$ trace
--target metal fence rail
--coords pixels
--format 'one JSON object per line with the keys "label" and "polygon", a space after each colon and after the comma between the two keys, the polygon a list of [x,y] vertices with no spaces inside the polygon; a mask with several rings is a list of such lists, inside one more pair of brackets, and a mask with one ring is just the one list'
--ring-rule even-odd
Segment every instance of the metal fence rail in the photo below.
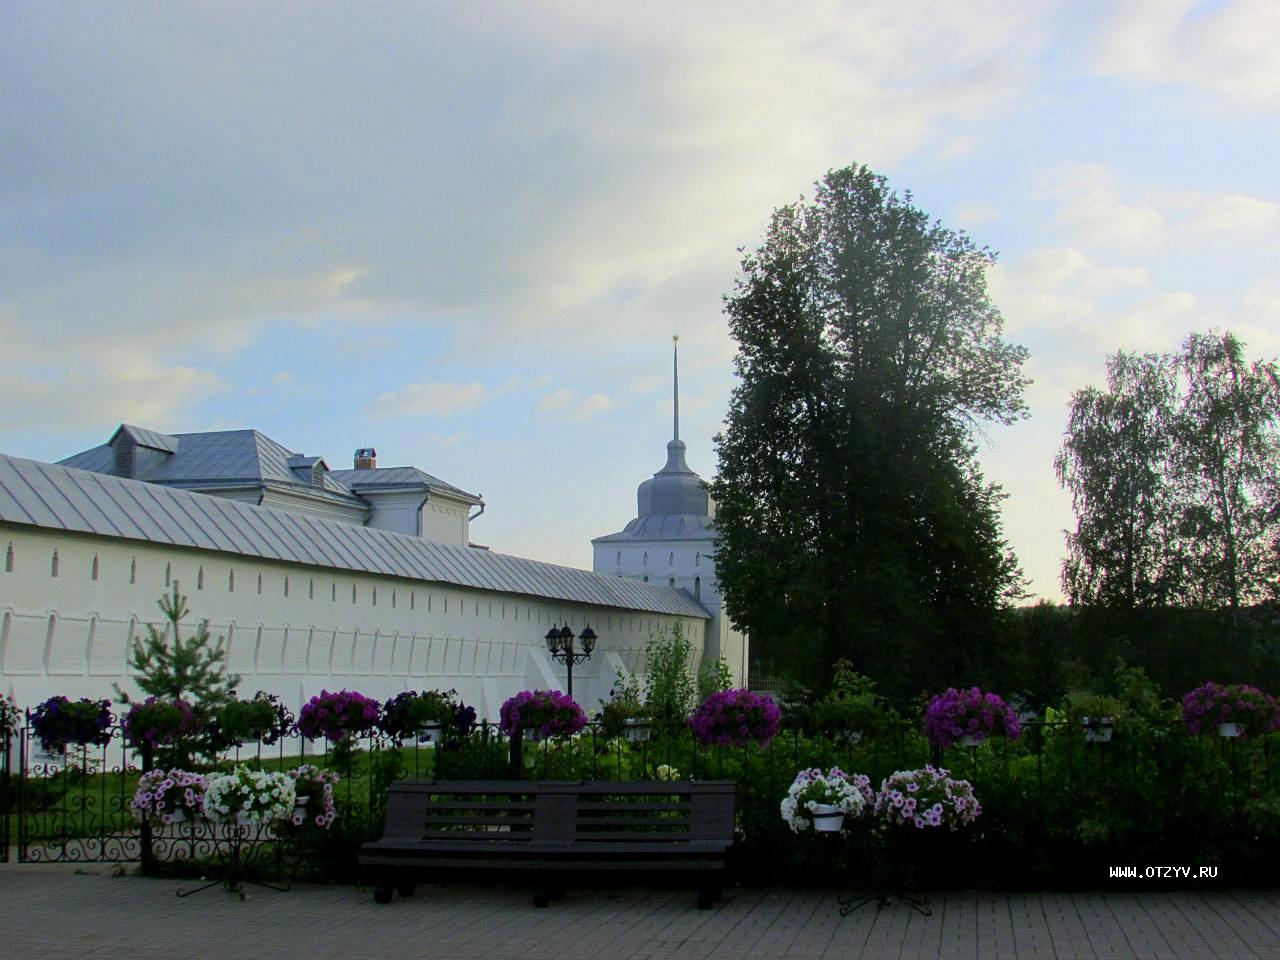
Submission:
{"label": "metal fence rail", "polygon": [[[215,761],[223,768],[239,763],[285,769],[307,761],[340,771],[339,806],[379,826],[386,785],[394,779],[736,779],[741,798],[774,799],[773,812],[800,768],[838,765],[849,771],[869,774],[875,784],[894,771],[941,762],[972,781],[981,800],[988,789],[995,800],[1016,786],[1022,801],[1040,807],[1086,799],[1108,784],[1119,789],[1156,769],[1169,783],[1192,777],[1220,777],[1217,787],[1239,796],[1280,787],[1280,772],[1272,762],[1274,735],[1248,742],[1188,737],[1180,723],[1151,729],[1141,737],[1118,734],[1111,743],[1088,743],[1080,726],[1059,721],[1027,723],[1020,742],[997,739],[978,749],[932,750],[918,727],[902,724],[860,741],[809,736],[786,729],[767,746],[701,748],[686,728],[637,743],[609,735],[595,723],[574,739],[533,742],[508,738],[493,724],[478,724],[469,737],[443,744],[398,743],[379,736],[365,735],[348,751],[292,734],[272,744],[252,743],[221,752]],[[0,858],[15,844],[19,862],[142,861],[147,857],[178,858],[198,852],[189,832],[156,830],[135,820],[129,805],[145,762],[115,727],[107,746],[71,747],[61,754],[45,755],[29,728],[20,729],[16,742],[17,761],[0,784]]]}

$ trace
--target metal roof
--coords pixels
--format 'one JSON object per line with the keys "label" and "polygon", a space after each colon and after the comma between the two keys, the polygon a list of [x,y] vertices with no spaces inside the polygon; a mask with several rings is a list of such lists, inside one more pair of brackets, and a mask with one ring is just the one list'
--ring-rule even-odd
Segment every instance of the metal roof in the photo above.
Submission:
{"label": "metal roof", "polygon": [[123,434],[131,438],[135,444],[145,447],[173,454],[177,450],[179,441],[175,437],[155,431],[127,424],[122,424],[108,442],[108,446],[113,445],[117,437]]}
{"label": "metal roof", "polygon": [[378,574],[592,605],[708,619],[710,615],[684,591],[502,554],[430,541],[415,537],[246,504],[238,501],[0,454],[0,522],[215,551],[356,572]]}
{"label": "metal roof", "polygon": [[476,504],[482,502],[480,497],[461,489],[415,467],[390,467],[369,469],[345,469],[331,471],[331,476],[339,483],[357,493],[363,490],[373,490],[397,487],[433,489]]}
{"label": "metal roof", "polygon": [[[252,484],[278,484],[309,495],[364,509],[367,505],[326,472],[322,487],[311,486],[309,475],[304,478],[294,472],[295,460],[301,456],[255,430],[251,429],[180,434],[169,436],[122,424],[111,441],[124,432],[141,445],[171,453],[163,461],[149,466],[140,479],[151,483],[182,487]],[[111,475],[115,472],[114,451],[109,443],[79,453],[60,461],[60,465]],[[171,450],[159,445],[163,439],[171,444]]]}
{"label": "metal roof", "polygon": [[713,519],[704,515],[682,514],[652,514],[634,519],[620,532],[595,538],[592,542],[597,543],[636,541],[690,541],[714,541],[718,538]]}

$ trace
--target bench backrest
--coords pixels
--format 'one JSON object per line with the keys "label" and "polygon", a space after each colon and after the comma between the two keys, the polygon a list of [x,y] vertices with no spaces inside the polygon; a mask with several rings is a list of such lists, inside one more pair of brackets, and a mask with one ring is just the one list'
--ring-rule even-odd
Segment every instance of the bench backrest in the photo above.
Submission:
{"label": "bench backrest", "polygon": [[390,785],[384,839],[496,842],[525,842],[563,846],[615,843],[679,844],[697,841],[730,844],[734,834],[734,784],[730,781],[671,782],[453,781],[449,782],[401,782]]}

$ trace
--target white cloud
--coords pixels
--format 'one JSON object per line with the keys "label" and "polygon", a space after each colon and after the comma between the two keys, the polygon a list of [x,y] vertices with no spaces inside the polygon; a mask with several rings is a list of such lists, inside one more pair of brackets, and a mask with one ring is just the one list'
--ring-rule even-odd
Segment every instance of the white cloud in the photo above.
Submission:
{"label": "white cloud", "polygon": [[399,390],[381,394],[369,408],[370,415],[380,418],[401,417],[430,417],[445,418],[474,409],[482,404],[488,397],[488,391],[484,384],[477,382],[462,383],[452,382],[423,382],[409,384]]}
{"label": "white cloud", "polygon": [[1116,6],[1114,14],[1099,30],[1093,62],[1101,73],[1185,85],[1193,89],[1209,91],[1240,103],[1271,108],[1280,107],[1280,59],[1276,55],[1276,37],[1280,35],[1280,5],[1271,0],[1236,0],[1208,5],[1190,0],[1133,0]]}
{"label": "white cloud", "polygon": [[568,421],[585,421],[610,410],[614,405],[610,397],[605,394],[597,392],[586,395],[581,395],[569,388],[561,388],[540,397],[538,404],[539,412]]}
{"label": "white cloud", "polygon": [[950,219],[961,227],[970,230],[975,227],[1000,219],[1000,211],[994,204],[982,201],[963,201],[952,206]]}
{"label": "white cloud", "polygon": [[114,420],[139,424],[158,430],[174,430],[184,425],[184,415],[203,401],[223,391],[230,386],[212,372],[184,366],[167,367],[140,361],[115,366],[105,362],[101,368],[78,366],[49,378],[36,377],[22,371],[12,371],[0,380],[0,428],[20,430],[36,424],[50,431],[70,431],[98,426],[104,414]]}

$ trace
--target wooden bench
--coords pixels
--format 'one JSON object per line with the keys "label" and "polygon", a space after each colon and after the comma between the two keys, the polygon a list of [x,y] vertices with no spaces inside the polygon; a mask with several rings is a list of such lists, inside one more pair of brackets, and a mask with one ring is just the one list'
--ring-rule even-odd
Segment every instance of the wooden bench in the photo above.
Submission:
{"label": "wooden bench", "polygon": [[390,786],[383,837],[363,845],[359,861],[375,882],[375,901],[389,903],[393,890],[410,897],[419,879],[452,880],[480,873],[520,874],[535,880],[534,906],[543,907],[576,875],[607,871],[617,874],[646,873],[696,876],[698,906],[704,910],[720,897],[728,851],[733,842],[735,785],[732,781],[674,782],[444,781],[395,783]]}

